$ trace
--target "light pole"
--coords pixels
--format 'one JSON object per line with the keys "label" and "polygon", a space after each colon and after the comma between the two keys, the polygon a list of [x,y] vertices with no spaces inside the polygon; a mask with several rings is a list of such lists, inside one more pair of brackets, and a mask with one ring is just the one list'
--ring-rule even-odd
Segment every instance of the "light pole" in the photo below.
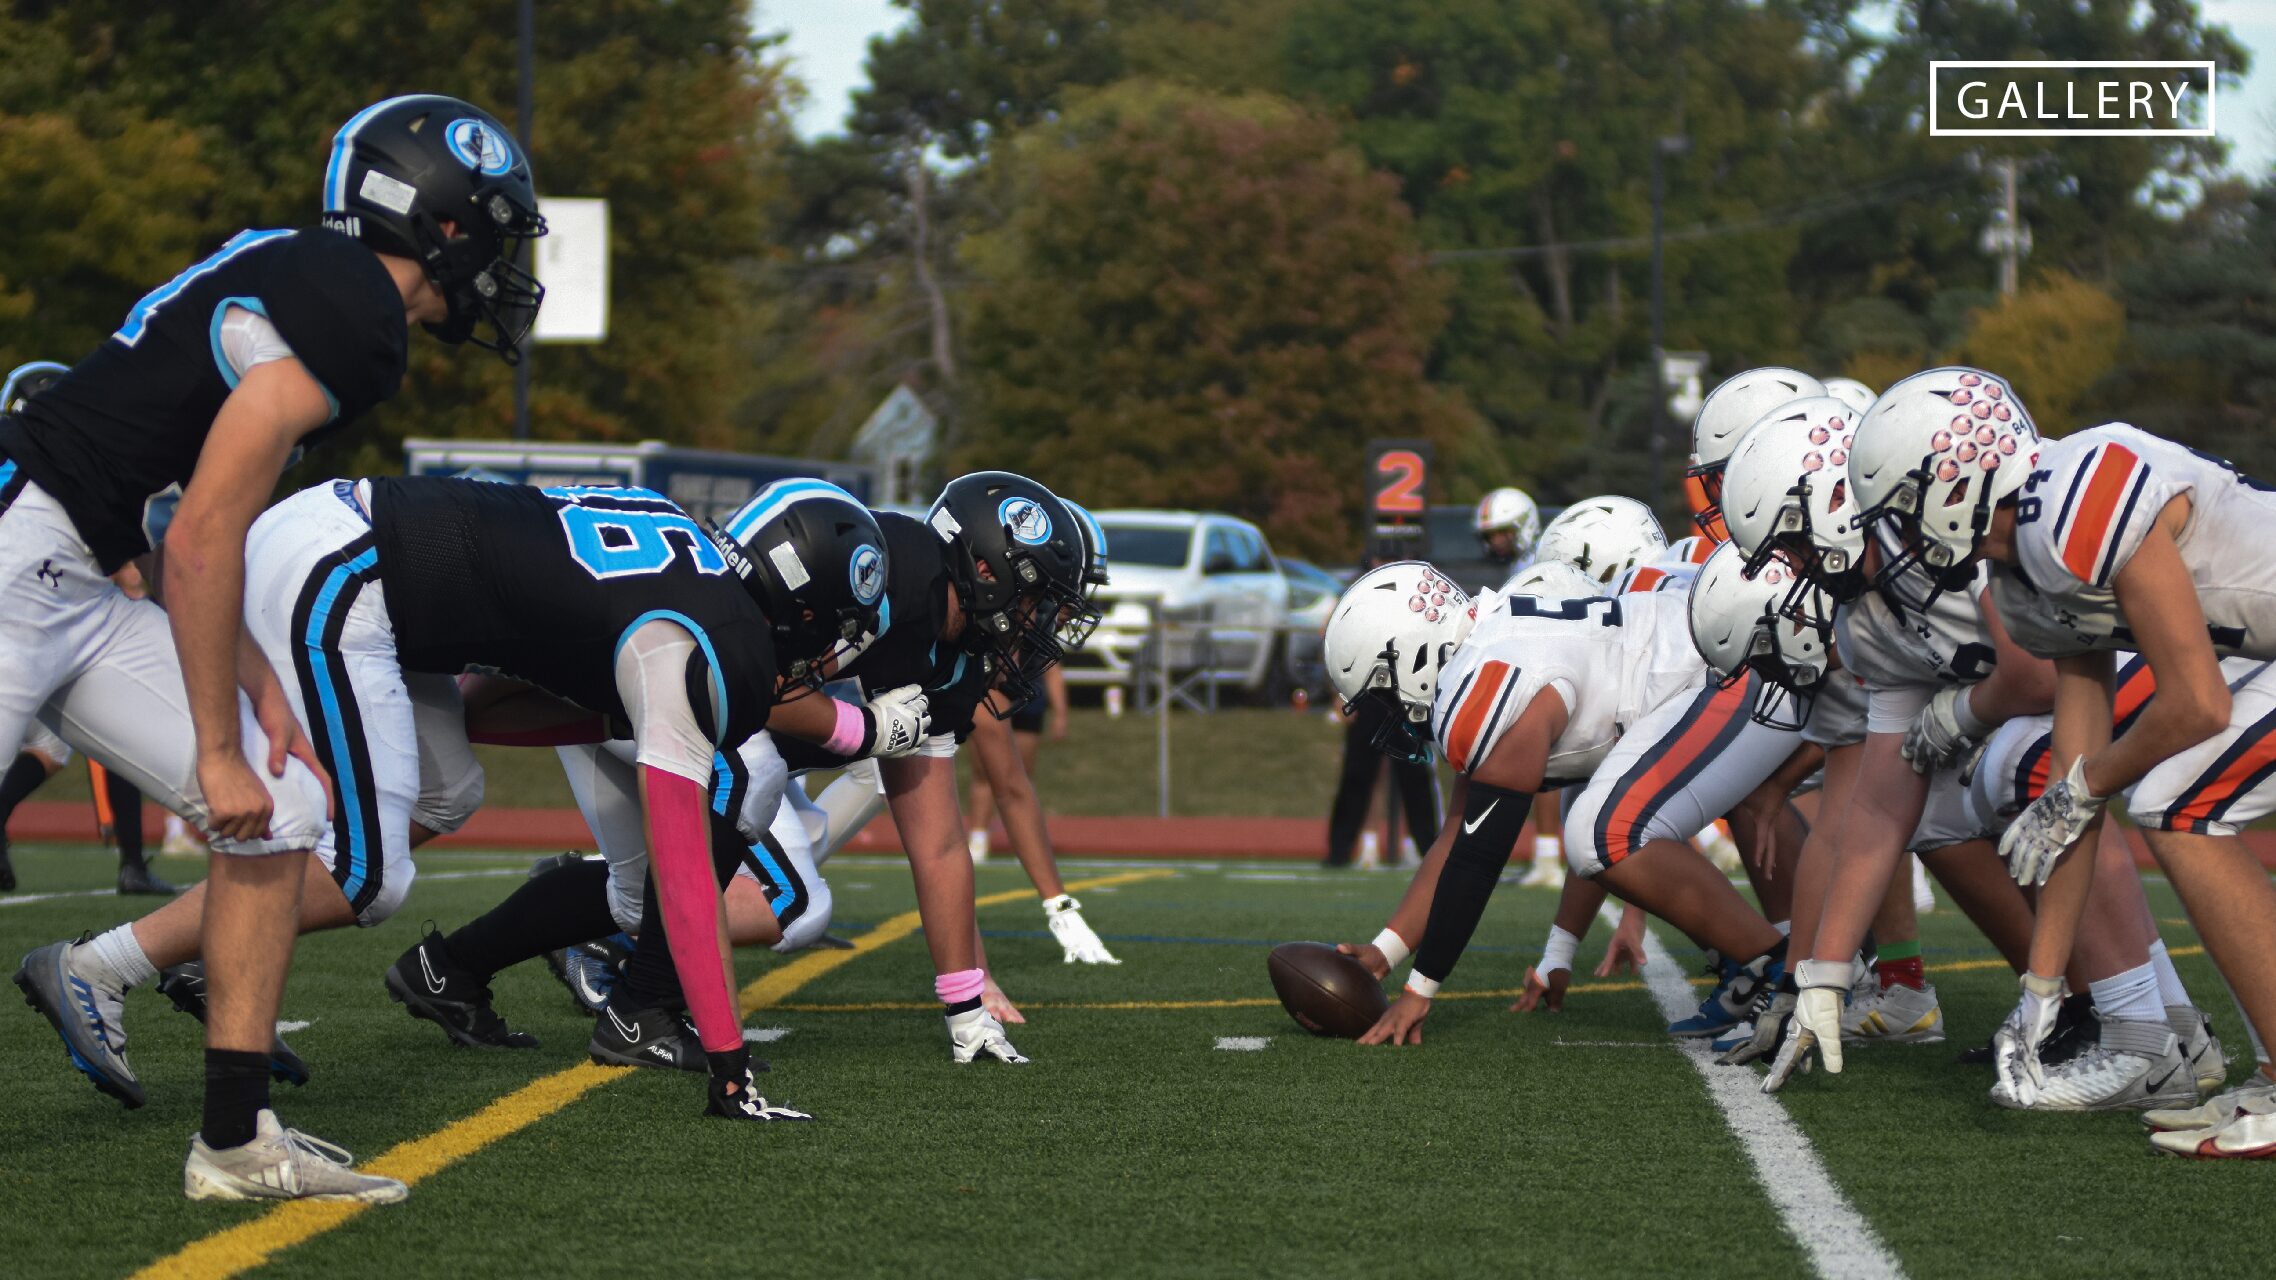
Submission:
{"label": "light pole", "polygon": [[1651,157],[1650,182],[1651,222],[1651,289],[1650,310],[1653,394],[1648,456],[1649,479],[1648,498],[1655,515],[1661,511],[1664,494],[1664,460],[1667,413],[1661,370],[1664,347],[1664,256],[1663,249],[1664,177],[1665,157],[1687,153],[1691,142],[1685,135],[1666,135],[1656,138]]}
{"label": "light pole", "polygon": [[[531,147],[534,86],[534,0],[518,0],[518,79],[516,131],[523,154],[529,156]],[[529,360],[534,344],[526,334],[520,344],[519,357],[514,366],[514,408],[513,439],[526,440],[530,433],[529,404],[531,377]]]}

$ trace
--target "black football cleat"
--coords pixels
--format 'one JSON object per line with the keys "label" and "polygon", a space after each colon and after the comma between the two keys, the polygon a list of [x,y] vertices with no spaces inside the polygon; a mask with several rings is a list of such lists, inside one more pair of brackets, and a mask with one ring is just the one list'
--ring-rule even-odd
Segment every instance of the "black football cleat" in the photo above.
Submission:
{"label": "black football cleat", "polygon": [[[709,1065],[696,1034],[683,1015],[653,1008],[641,1010],[628,1009],[623,1001],[613,1001],[602,1009],[587,1051],[595,1064],[707,1072]],[[754,1063],[753,1070],[764,1070],[764,1064]]]}
{"label": "black football cleat", "polygon": [[[201,961],[190,961],[160,969],[155,989],[167,998],[178,1011],[191,1015],[202,1025],[207,1021],[206,984]],[[289,1046],[280,1032],[273,1037],[269,1054],[271,1075],[274,1080],[296,1086],[304,1085],[310,1078],[310,1068]]]}
{"label": "black football cleat", "polygon": [[411,1016],[436,1023],[459,1046],[521,1049],[538,1047],[538,1039],[528,1032],[514,1030],[493,1010],[488,986],[452,963],[442,936],[430,926],[424,938],[401,956],[387,971],[384,982],[392,998],[405,1006]]}
{"label": "black football cleat", "polygon": [[179,887],[155,875],[146,862],[121,863],[117,879],[117,892],[122,896],[173,896],[181,891]]}

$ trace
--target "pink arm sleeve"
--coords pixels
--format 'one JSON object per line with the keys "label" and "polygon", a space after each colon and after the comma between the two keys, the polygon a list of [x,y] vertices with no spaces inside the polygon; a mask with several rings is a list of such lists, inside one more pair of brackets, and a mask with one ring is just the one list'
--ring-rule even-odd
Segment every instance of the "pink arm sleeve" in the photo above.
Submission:
{"label": "pink arm sleeve", "polygon": [[718,889],[712,873],[702,786],[688,779],[647,765],[641,768],[650,855],[671,955],[702,1045],[708,1052],[729,1052],[743,1044],[720,934]]}

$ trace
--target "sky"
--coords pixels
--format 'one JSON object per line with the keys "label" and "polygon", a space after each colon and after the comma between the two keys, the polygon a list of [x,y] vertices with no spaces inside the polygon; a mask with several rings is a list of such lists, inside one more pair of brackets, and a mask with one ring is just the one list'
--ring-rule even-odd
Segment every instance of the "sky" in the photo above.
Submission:
{"label": "sky", "polygon": [[[807,138],[835,131],[841,126],[853,90],[861,85],[868,40],[899,25],[908,15],[885,0],[757,0],[760,30],[786,32],[793,71],[808,87],[808,99],[795,117],[799,133]],[[2217,133],[2232,144],[2230,167],[2243,174],[2266,174],[2276,162],[2276,0],[2199,0],[2207,21],[2225,24],[2259,64],[2240,88],[2223,92],[2217,102]]]}

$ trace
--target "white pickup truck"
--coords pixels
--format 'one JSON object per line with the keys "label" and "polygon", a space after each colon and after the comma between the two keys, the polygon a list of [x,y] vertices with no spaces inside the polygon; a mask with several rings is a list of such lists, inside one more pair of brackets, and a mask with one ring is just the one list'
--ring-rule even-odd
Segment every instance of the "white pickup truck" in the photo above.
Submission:
{"label": "white pickup truck", "polygon": [[1096,511],[1109,548],[1110,584],[1099,592],[1104,618],[1087,645],[1069,658],[1064,674],[1072,684],[1128,685],[1149,637],[1149,599],[1179,623],[1207,623],[1207,643],[1175,639],[1168,647],[1172,671],[1182,677],[1185,655],[1202,655],[1215,683],[1260,696],[1285,666],[1283,633],[1291,590],[1261,532],[1247,521],[1222,513],[1128,509]]}

